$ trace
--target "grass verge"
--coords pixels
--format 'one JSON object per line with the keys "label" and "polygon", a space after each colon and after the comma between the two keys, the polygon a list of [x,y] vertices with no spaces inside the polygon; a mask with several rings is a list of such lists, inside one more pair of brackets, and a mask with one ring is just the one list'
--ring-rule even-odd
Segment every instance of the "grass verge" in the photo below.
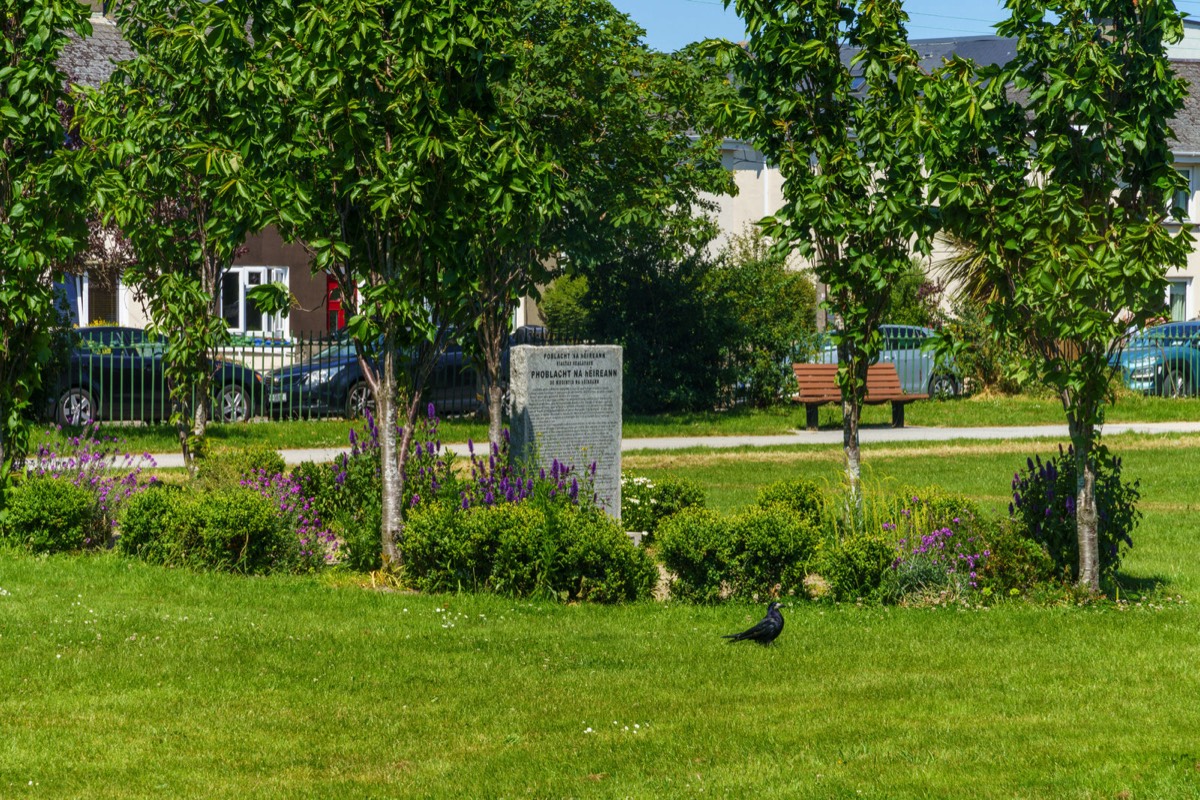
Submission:
{"label": "grass verge", "polygon": [[[800,604],[785,610],[788,628],[772,648],[728,646],[719,637],[759,618],[761,607],[640,604],[616,608],[516,602],[488,596],[422,596],[363,590],[342,577],[248,579],[157,568],[107,555],[39,559],[0,551],[0,796],[87,797],[670,797],[695,795],[768,798],[1200,798],[1199,612],[1189,601],[1200,595],[1200,542],[1194,535],[1200,509],[1194,490],[1200,444],[1187,437],[1111,437],[1130,477],[1142,478],[1146,515],[1126,564],[1130,578],[1161,581],[1184,602],[1097,608],[1036,608],[1010,603],[987,610],[876,608]],[[867,447],[865,461],[879,483],[937,484],[994,505],[1006,502],[1007,480],[1026,452],[1053,444],[970,443]],[[840,467],[837,448],[794,448],[738,453],[638,454],[640,472],[668,471],[701,481],[715,506],[734,509],[773,479],[803,475],[836,482]]]}
{"label": "grass verge", "polygon": [[0,793],[7,797],[595,797],[729,796],[766,798],[1045,797],[1194,797],[1200,794],[1200,709],[1196,612],[1188,605],[1134,606],[1125,611],[1002,606],[986,612],[803,606],[787,609],[787,630],[774,648],[728,646],[718,637],[758,618],[761,608],[642,605],[615,608],[517,603],[481,596],[422,597],[332,587],[311,579],[244,579],[156,569],[112,557],[31,559],[4,555],[0,679]]}
{"label": "grass verge", "polygon": [[[728,411],[646,416],[628,415],[624,418],[623,436],[629,438],[700,436],[782,435],[804,428],[804,408],[782,406],[765,409],[737,409]],[[1019,397],[980,397],[940,401],[919,401],[906,406],[906,423],[912,427],[998,427],[1022,425],[1065,425],[1061,405],[1053,398]],[[340,419],[259,421],[235,425],[212,424],[208,429],[211,448],[218,450],[263,443],[279,449],[346,447],[349,428],[363,426]],[[1106,416],[1110,422],[1163,422],[1200,420],[1200,399],[1177,400],[1122,394]],[[169,425],[105,425],[106,432],[125,440],[125,445],[131,452],[174,452],[179,448],[175,432]],[[439,427],[445,443],[486,440],[487,423],[473,418],[444,419]],[[867,406],[863,411],[863,425],[890,425],[890,406]],[[822,429],[841,429],[840,406],[822,406],[820,420]]]}

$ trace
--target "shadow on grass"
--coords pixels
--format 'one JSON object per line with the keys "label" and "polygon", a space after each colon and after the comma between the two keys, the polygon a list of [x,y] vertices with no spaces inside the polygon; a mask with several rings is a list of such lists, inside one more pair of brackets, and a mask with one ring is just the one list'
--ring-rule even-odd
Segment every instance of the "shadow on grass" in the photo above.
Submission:
{"label": "shadow on grass", "polygon": [[1147,576],[1132,576],[1118,573],[1115,580],[1115,586],[1123,593],[1147,594],[1166,589],[1171,585],[1171,581],[1166,577],[1157,575]]}

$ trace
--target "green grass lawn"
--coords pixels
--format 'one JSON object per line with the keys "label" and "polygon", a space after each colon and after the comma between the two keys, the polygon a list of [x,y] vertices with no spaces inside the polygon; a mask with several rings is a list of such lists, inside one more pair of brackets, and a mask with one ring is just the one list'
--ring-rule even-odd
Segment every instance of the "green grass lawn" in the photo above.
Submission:
{"label": "green grass lawn", "polygon": [[[1017,602],[985,610],[833,607],[801,604],[785,609],[787,628],[774,647],[728,646],[719,637],[757,620],[763,609],[742,605],[703,608],[670,603],[604,607],[515,602],[488,596],[421,596],[364,589],[340,577],[248,579],[161,569],[107,555],[40,559],[0,552],[0,797],[371,797],[1136,798],[1200,798],[1200,497],[1195,493],[1200,437],[1128,437],[1109,440],[1143,486],[1146,515],[1125,565],[1128,579],[1164,581],[1164,594],[1182,600],[1096,608],[1035,608]],[[864,458],[875,482],[892,485],[940,484],[995,506],[1007,502],[1008,479],[1029,451],[1049,452],[1051,444],[997,442],[868,447]],[[738,453],[639,454],[628,459],[648,475],[667,470],[703,482],[713,505],[730,511],[752,500],[758,485],[799,474],[837,482],[837,448],[791,448]]]}
{"label": "green grass lawn", "polygon": [[[729,411],[645,416],[625,415],[623,429],[625,438],[786,434],[804,427],[804,407],[783,406],[769,409],[737,409]],[[906,423],[910,426],[935,427],[973,427],[1052,424],[1065,425],[1061,404],[1052,398],[1025,396],[1004,397],[992,396],[939,401],[919,401],[906,406]],[[345,447],[351,423],[341,419],[262,421],[233,425],[212,424],[208,429],[213,449],[241,447],[251,444],[267,444],[278,449]],[[1200,421],[1200,399],[1173,400],[1122,393],[1107,414],[1109,422]],[[132,452],[175,452],[179,447],[174,429],[166,425],[105,425],[106,432],[126,440],[125,446]],[[441,421],[441,434],[445,443],[487,439],[487,423],[473,418],[455,418]],[[865,407],[863,414],[863,425],[890,425],[890,405]],[[819,419],[823,429],[841,429],[841,413],[839,405],[822,406]]]}

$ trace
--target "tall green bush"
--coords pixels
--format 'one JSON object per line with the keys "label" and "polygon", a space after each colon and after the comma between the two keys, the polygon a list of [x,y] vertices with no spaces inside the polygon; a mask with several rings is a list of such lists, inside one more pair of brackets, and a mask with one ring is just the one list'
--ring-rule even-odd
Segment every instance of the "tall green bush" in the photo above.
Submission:
{"label": "tall green bush", "polygon": [[708,277],[706,291],[727,318],[723,357],[727,369],[726,386],[737,394],[737,399],[758,406],[770,405],[793,391],[794,378],[791,367],[792,362],[807,360],[815,344],[817,299],[815,284],[808,273],[789,268],[786,257],[772,247],[759,228],[753,227],[740,235],[732,237]]}
{"label": "tall green bush", "polygon": [[538,307],[553,338],[573,341],[587,339],[592,333],[592,315],[587,303],[588,282],[585,276],[563,275],[555,279],[553,283],[543,291]]}

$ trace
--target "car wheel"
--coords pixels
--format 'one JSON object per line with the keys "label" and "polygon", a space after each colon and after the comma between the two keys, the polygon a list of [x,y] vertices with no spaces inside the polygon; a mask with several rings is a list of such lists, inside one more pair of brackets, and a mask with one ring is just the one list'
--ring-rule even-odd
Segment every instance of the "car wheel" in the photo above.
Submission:
{"label": "car wheel", "polygon": [[351,387],[348,393],[346,415],[348,419],[357,419],[365,416],[368,409],[373,416],[375,412],[375,400],[369,384],[365,382],[359,382]]}
{"label": "car wheel", "polygon": [[57,404],[57,411],[56,415],[58,424],[65,426],[80,426],[89,421],[97,419],[99,410],[89,392],[81,388],[71,388],[61,395]]}
{"label": "car wheel", "polygon": [[956,380],[953,376],[946,374],[936,374],[931,377],[928,388],[928,393],[931,398],[942,399],[958,396],[958,384]]}
{"label": "car wheel", "polygon": [[1162,381],[1161,392],[1162,396],[1174,398],[1189,397],[1191,394],[1190,382],[1185,374],[1177,368],[1167,368]]}
{"label": "car wheel", "polygon": [[216,406],[214,416],[215,420],[224,423],[238,423],[245,422],[250,418],[249,397],[244,388],[239,385],[233,384],[224,387],[216,399]]}

